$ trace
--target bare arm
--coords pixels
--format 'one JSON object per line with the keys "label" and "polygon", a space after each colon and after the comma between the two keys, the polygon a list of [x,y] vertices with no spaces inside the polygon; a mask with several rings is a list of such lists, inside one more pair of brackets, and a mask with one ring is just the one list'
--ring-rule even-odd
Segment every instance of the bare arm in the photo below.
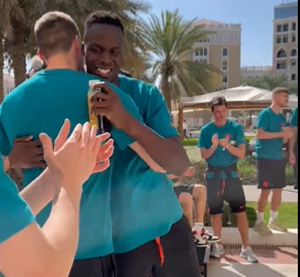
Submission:
{"label": "bare arm", "polygon": [[292,154],[294,153],[294,151],[296,140],[298,133],[298,127],[292,127],[293,132],[293,136],[289,139],[288,144],[289,142],[289,153]]}
{"label": "bare arm", "polygon": [[217,146],[213,145],[208,149],[204,148],[200,148],[200,151],[202,159],[206,159],[205,160],[210,158],[214,153],[217,148]]}
{"label": "bare arm", "polygon": [[135,142],[134,143],[130,145],[130,148],[139,155],[140,158],[144,160],[144,161],[153,171],[162,173],[166,173],[166,170],[165,170],[155,162],[145,150],[145,149],[141,147],[139,143]]}
{"label": "bare arm", "polygon": [[229,146],[227,146],[225,151],[227,150],[229,153],[236,157],[240,159],[243,159],[245,156],[246,148],[245,144],[240,145],[238,146],[234,146],[230,144],[227,145]]}
{"label": "bare arm", "polygon": [[26,202],[27,202],[31,209],[33,214],[36,215],[53,199],[55,191],[55,187],[54,184],[56,183],[53,176],[52,176],[47,168],[42,174],[38,177],[29,185],[23,189],[20,193],[20,194]]}
{"label": "bare arm", "polygon": [[[71,193],[67,193],[65,189],[61,188],[56,194],[51,214],[47,222],[41,230],[35,222],[24,229],[0,245],[0,270],[5,276],[9,277],[30,276],[34,277],[43,276],[67,276],[70,269],[77,246],[78,235],[79,209],[79,203],[81,191],[76,189]],[[18,261],[18,267],[13,261]]]}
{"label": "bare arm", "polygon": [[180,138],[178,137],[163,138],[157,134],[152,130],[146,126],[140,123],[132,117],[129,118],[127,128],[124,128],[127,134],[137,141],[140,145],[158,165],[166,171],[174,174],[178,176],[182,175],[187,171],[190,166],[190,163],[185,151],[181,144]]}

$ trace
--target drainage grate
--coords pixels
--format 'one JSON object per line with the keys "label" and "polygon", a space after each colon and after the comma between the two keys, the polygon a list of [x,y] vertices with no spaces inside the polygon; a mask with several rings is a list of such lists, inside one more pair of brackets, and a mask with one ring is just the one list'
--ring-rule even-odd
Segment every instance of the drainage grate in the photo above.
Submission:
{"label": "drainage grate", "polygon": [[[275,258],[277,257],[277,253],[283,253],[288,255],[294,258],[298,258],[298,246],[278,245],[251,245],[251,247],[257,256],[262,257],[271,258]],[[224,245],[225,254],[230,255],[239,255],[242,246],[240,245],[231,245],[231,244]]]}

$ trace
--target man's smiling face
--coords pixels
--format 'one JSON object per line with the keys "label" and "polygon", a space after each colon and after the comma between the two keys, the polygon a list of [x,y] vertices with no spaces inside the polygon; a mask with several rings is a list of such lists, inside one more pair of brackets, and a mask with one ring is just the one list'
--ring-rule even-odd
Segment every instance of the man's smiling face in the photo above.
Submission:
{"label": "man's smiling face", "polygon": [[86,61],[87,73],[95,75],[110,82],[118,83],[118,76],[123,59],[123,50],[124,36],[121,29],[117,26],[106,24],[93,24],[86,32],[84,41],[85,49]]}

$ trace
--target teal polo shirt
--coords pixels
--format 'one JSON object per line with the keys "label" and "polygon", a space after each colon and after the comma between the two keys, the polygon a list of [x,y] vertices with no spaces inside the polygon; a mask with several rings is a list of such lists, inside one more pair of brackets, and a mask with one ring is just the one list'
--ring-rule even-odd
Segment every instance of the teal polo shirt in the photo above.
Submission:
{"label": "teal polo shirt", "polygon": [[[239,123],[228,120],[227,121],[224,126],[218,126],[213,122],[208,123],[201,128],[199,137],[198,142],[198,147],[201,148],[208,149],[212,147],[212,137],[216,134],[218,134],[219,139],[223,139],[228,138],[230,143],[236,146],[239,146],[245,144],[245,139],[244,132],[242,127]],[[238,162],[238,158],[234,156],[225,149],[220,145],[218,145],[216,150],[210,158],[206,159],[207,164],[212,167],[220,167],[225,168]]]}
{"label": "teal polo shirt", "polygon": [[[113,226],[113,240],[115,253],[122,253],[130,251],[159,237],[166,235],[173,224],[181,219],[182,215],[182,209],[173,190],[173,184],[165,174],[154,172],[135,152],[128,148],[122,150],[116,147],[113,163],[113,168],[111,190],[111,206]],[[162,95],[156,87],[141,81],[125,77],[120,77],[120,88],[134,100],[146,125],[159,135],[165,138],[178,136],[177,128],[173,127],[171,116]]]}
{"label": "teal polo shirt", "polygon": [[[2,153],[6,156],[9,154],[14,140],[20,137],[33,135],[34,139],[38,139],[39,134],[43,132],[47,133],[52,139],[55,139],[63,123],[65,118],[70,119],[72,129],[79,123],[83,124],[89,120],[88,115],[87,95],[89,88],[89,80],[99,79],[97,77],[84,73],[71,70],[62,69],[41,71],[17,87],[5,98],[0,111],[0,120],[9,143],[1,146]],[[78,247],[75,259],[82,259],[93,258],[107,255],[113,252],[112,233],[112,227],[110,205],[110,193],[111,173],[112,167],[101,173],[93,174],[83,186],[83,191],[80,208],[80,234]],[[129,113],[140,121],[141,119],[138,109],[135,104],[129,96],[113,85],[109,84],[110,87],[114,89],[119,96],[122,103]],[[111,135],[115,141],[115,145],[120,149],[125,149],[134,141],[121,131],[113,128]],[[24,171],[24,186],[27,186],[34,179],[41,174],[42,169],[38,168],[32,168]],[[37,215],[36,219],[40,226],[44,224],[48,218],[51,210],[51,203]]]}
{"label": "teal polo shirt", "polygon": [[[274,133],[278,133],[282,131],[282,128],[287,126],[286,118],[280,113],[276,113],[269,107],[260,112],[257,122],[257,129],[261,129],[267,132]],[[256,139],[256,152],[257,158],[272,160],[283,160],[283,138],[277,138],[275,139],[268,139],[262,140]]]}

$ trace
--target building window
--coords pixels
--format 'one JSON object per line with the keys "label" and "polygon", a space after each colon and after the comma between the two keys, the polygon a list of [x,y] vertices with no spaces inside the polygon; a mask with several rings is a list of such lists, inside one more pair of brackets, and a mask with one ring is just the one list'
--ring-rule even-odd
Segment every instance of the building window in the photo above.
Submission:
{"label": "building window", "polygon": [[208,55],[208,51],[206,47],[203,49],[203,55],[206,56]]}
{"label": "building window", "polygon": [[223,57],[227,57],[228,55],[228,49],[227,48],[223,48],[222,55]]}
{"label": "building window", "polygon": [[227,84],[228,83],[228,79],[227,75],[223,75],[223,79],[222,80],[223,84]]}
{"label": "building window", "polygon": [[294,35],[292,35],[292,37],[291,41],[294,42],[296,41],[296,36]]}
{"label": "building window", "polygon": [[276,27],[277,32],[282,32],[282,25],[277,25],[277,29]]}
{"label": "building window", "polygon": [[296,57],[297,55],[297,50],[296,49],[292,49],[290,55],[292,57]]}
{"label": "building window", "polygon": [[280,49],[277,53],[277,58],[283,58],[287,57],[286,51],[282,49]]}
{"label": "building window", "polygon": [[297,79],[297,75],[295,74],[291,74],[291,79],[292,81],[296,81]]}
{"label": "building window", "polygon": [[291,67],[297,67],[297,60],[291,60]]}
{"label": "building window", "polygon": [[228,69],[228,62],[227,61],[223,61],[222,69],[225,71],[229,70]]}
{"label": "building window", "polygon": [[292,24],[292,31],[296,31],[296,23],[294,21]]}
{"label": "building window", "polygon": [[284,43],[288,43],[288,36],[286,35],[287,36],[283,36],[282,41]]}
{"label": "building window", "polygon": [[289,24],[284,24],[283,27],[283,32],[288,32],[288,28],[289,30],[288,25]]}
{"label": "building window", "polygon": [[276,39],[276,43],[279,44],[281,44],[282,40],[281,41],[281,36],[278,36]]}
{"label": "building window", "polygon": [[277,70],[282,70],[286,69],[286,62],[280,62],[282,63],[277,63],[277,67],[276,65]]}

